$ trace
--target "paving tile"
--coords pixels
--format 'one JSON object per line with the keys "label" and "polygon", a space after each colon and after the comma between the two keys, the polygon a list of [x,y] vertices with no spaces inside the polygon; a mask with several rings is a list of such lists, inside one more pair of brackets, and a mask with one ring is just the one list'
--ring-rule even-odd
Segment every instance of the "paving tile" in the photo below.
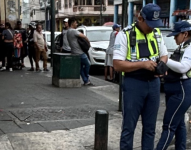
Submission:
{"label": "paving tile", "polygon": [[83,124],[76,120],[67,120],[69,121],[65,121],[59,122],[67,128],[70,129],[72,129],[84,126]]}
{"label": "paving tile", "polygon": [[20,133],[25,131],[18,126],[12,121],[0,121],[0,129],[5,133]]}
{"label": "paving tile", "polygon": [[39,124],[37,123],[33,124],[24,124],[18,125],[26,132],[37,132],[42,131],[40,132],[44,131],[48,131],[46,129]]}
{"label": "paving tile", "polygon": [[6,112],[0,111],[0,121],[12,121],[12,119]]}
{"label": "paving tile", "polygon": [[43,122],[39,123],[39,124],[48,131],[50,132],[56,130],[67,130],[69,129],[65,127],[62,123],[58,122]]}
{"label": "paving tile", "polygon": [[90,125],[96,124],[95,123],[95,119],[82,119],[77,121],[79,122],[83,125],[85,126]]}

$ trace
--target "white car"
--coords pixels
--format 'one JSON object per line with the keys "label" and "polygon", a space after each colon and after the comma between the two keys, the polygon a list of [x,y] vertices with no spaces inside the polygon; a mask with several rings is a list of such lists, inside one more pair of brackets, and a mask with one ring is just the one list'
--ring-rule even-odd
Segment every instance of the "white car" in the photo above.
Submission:
{"label": "white car", "polygon": [[91,46],[88,52],[89,56],[88,56],[90,60],[92,66],[93,65],[104,66],[106,51],[107,47],[108,48],[110,37],[110,35],[112,31],[112,27],[102,26],[80,26],[75,30],[77,30],[85,35],[89,39]]}
{"label": "white car", "polygon": [[[50,58],[51,52],[51,32],[49,31],[46,31],[42,32],[45,38],[48,50],[47,53],[48,58]],[[60,34],[62,33],[60,32],[55,32],[54,35],[55,33],[55,37]]]}

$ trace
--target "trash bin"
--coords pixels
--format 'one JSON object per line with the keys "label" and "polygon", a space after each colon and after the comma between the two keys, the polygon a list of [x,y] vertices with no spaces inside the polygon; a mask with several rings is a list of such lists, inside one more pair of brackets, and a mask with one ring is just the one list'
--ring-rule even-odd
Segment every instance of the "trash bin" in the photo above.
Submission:
{"label": "trash bin", "polygon": [[81,66],[80,59],[80,55],[69,54],[61,53],[54,53],[53,56],[53,69],[52,84],[59,87],[81,87],[80,72],[80,64]]}

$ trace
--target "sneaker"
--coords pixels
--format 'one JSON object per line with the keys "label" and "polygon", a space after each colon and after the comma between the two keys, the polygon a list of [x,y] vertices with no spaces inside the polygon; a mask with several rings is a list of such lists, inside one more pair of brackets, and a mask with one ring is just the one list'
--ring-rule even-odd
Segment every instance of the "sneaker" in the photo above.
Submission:
{"label": "sneaker", "polygon": [[12,72],[14,70],[11,68],[9,68],[9,71]]}
{"label": "sneaker", "polygon": [[44,69],[42,70],[44,71],[50,71],[46,68]]}
{"label": "sneaker", "polygon": [[7,70],[6,69],[6,67],[2,67],[0,70],[1,71]]}
{"label": "sneaker", "polygon": [[83,84],[86,86],[93,86],[94,84],[89,81],[89,82]]}

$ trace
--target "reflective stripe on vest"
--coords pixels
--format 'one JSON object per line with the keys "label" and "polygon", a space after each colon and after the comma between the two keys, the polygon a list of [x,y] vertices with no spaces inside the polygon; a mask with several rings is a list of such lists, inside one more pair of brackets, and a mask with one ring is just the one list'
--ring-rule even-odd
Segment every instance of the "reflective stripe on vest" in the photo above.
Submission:
{"label": "reflective stripe on vest", "polygon": [[[157,34],[153,32],[145,35],[146,34],[141,33],[138,28],[135,27],[136,37],[136,57],[138,61],[141,61],[139,45],[139,43],[147,43],[147,44],[149,51],[148,53],[150,53],[148,57],[151,58],[149,59],[155,58],[159,56],[159,49],[158,45],[160,45],[161,39],[161,34],[160,30],[156,28],[158,35],[155,35]],[[131,54],[132,48],[130,46],[130,40],[129,33],[130,32],[126,31],[128,46],[127,60],[131,61],[133,59],[131,58],[132,52]],[[159,36],[157,37],[155,38],[155,36]],[[151,43],[152,41],[152,45]],[[145,58],[147,58],[146,56]],[[156,39],[157,38],[157,41]]]}

